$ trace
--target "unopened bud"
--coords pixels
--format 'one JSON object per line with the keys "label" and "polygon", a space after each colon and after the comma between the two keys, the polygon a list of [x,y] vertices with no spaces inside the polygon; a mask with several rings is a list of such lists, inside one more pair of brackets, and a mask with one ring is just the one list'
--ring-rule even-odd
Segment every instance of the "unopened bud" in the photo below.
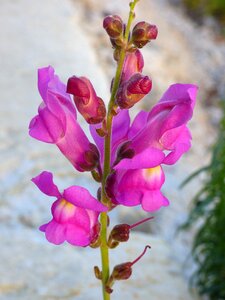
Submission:
{"label": "unopened bud", "polygon": [[127,224],[119,224],[115,226],[114,227],[111,232],[109,236],[109,242],[115,241],[120,242],[124,242],[128,241],[130,233],[131,230],[136,227],[152,219],[153,219],[153,217],[149,217],[131,225]]}
{"label": "unopened bud", "polygon": [[120,108],[124,109],[128,109],[132,107],[136,103],[140,101],[143,97],[151,91],[152,86],[152,82],[150,78],[139,73],[135,73],[129,80],[123,84],[122,85],[118,91],[116,101]]}
{"label": "unopened bud", "polygon": [[120,242],[124,242],[128,241],[130,232],[130,225],[126,224],[118,224],[120,225],[116,225],[112,230],[110,234],[110,238],[113,240]]}
{"label": "unopened bud", "polygon": [[141,73],[144,66],[144,60],[140,50],[136,49],[134,52],[130,52],[126,54],[126,56],[123,67],[121,82],[125,82],[131,78],[131,76],[135,74],[136,73]]}
{"label": "unopened bud", "polygon": [[147,245],[144,250],[134,261],[130,262],[126,262],[115,266],[106,284],[106,290],[110,293],[112,293],[112,287],[114,284],[116,280],[125,280],[129,279],[132,274],[132,269],[133,265],[141,259],[146,252],[148,248],[152,248],[148,245]]}
{"label": "unopened bud", "polygon": [[115,266],[112,273],[112,278],[113,276],[114,280],[127,280],[132,274],[132,264],[131,262],[127,262]]}
{"label": "unopened bud", "polygon": [[132,274],[132,266],[136,263],[143,257],[149,247],[149,249],[152,248],[148,245],[146,245],[144,250],[134,261],[130,262],[123,263],[114,267],[111,277],[115,280],[125,280],[129,278]]}
{"label": "unopened bud", "polygon": [[106,17],[105,17],[103,21],[103,26],[106,31],[108,34],[110,38],[115,39],[119,38],[121,35],[123,31],[123,22],[121,18],[119,16],[115,15],[110,15]]}
{"label": "unopened bud", "polygon": [[74,76],[69,78],[67,85],[67,93],[72,94],[74,99],[75,104],[78,110],[85,119],[89,124],[96,124],[102,122],[106,115],[106,110],[105,105],[102,99],[97,96],[95,91],[91,83],[87,78],[83,77],[78,77]]}
{"label": "unopened bud", "polygon": [[120,51],[120,49],[123,45],[124,43],[123,38],[122,36],[116,39],[110,38],[110,41],[114,49],[119,49]]}
{"label": "unopened bud", "polygon": [[133,29],[132,34],[132,41],[135,46],[139,48],[141,48],[147,44],[149,42],[154,39],[156,39],[158,32],[156,25],[153,25],[143,21],[144,22],[141,22],[137,23]]}

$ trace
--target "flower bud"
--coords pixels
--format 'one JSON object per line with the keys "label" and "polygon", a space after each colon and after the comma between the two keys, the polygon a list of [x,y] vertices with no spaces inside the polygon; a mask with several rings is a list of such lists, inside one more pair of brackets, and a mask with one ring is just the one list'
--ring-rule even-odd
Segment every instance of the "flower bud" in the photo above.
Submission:
{"label": "flower bud", "polygon": [[116,225],[112,230],[110,234],[110,239],[120,242],[124,242],[128,241],[130,232],[130,225],[126,224],[118,224],[120,225]]}
{"label": "flower bud", "polygon": [[158,30],[156,26],[143,21],[144,22],[141,22],[137,23],[133,29],[132,34],[132,41],[135,46],[139,48],[141,48],[144,46],[153,39],[156,39],[158,32]]}
{"label": "flower bud", "polygon": [[110,38],[115,39],[119,38],[121,35],[123,31],[123,22],[121,18],[119,16],[115,15],[110,15],[106,17],[105,17],[103,22],[103,26],[106,31],[108,34]]}
{"label": "flower bud", "polygon": [[138,222],[131,225],[127,224],[119,224],[115,226],[114,227],[111,232],[109,236],[109,243],[110,245],[113,241],[120,242],[124,242],[128,241],[130,233],[131,230],[136,227],[152,219],[153,219],[153,217],[149,217],[144,219]]}
{"label": "flower bud", "polygon": [[116,280],[125,280],[129,279],[132,274],[132,269],[133,265],[137,263],[143,256],[146,252],[148,248],[152,248],[148,245],[147,245],[144,250],[134,261],[130,262],[126,262],[115,266],[106,284],[106,289],[108,293],[112,293],[113,291],[112,287],[114,284]]}
{"label": "flower bud", "polygon": [[136,51],[129,53],[127,53],[124,64],[122,74],[121,82],[124,82],[130,79],[130,77],[136,73],[141,73],[144,66],[144,60],[142,55],[140,51],[137,49]]}
{"label": "flower bud", "polygon": [[131,108],[134,104],[141,100],[145,95],[149,93],[152,87],[152,82],[150,78],[139,73],[135,73],[127,82],[124,83],[118,91],[116,101],[119,106],[123,109],[127,109]]}
{"label": "flower bud", "polygon": [[102,122],[106,115],[106,110],[105,105],[102,99],[97,96],[95,91],[91,83],[87,78],[83,77],[78,77],[74,76],[69,78],[67,85],[67,93],[72,94],[74,99],[75,104],[78,110],[85,119],[89,124],[96,124]]}
{"label": "flower bud", "polygon": [[112,276],[114,280],[127,280],[132,274],[132,264],[131,262],[127,262],[115,266],[112,273]]}

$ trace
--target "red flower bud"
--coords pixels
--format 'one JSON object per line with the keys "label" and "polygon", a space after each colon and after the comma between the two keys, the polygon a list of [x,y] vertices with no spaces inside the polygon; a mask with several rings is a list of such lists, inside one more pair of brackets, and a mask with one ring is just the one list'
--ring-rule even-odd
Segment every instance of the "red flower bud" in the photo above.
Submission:
{"label": "red flower bud", "polygon": [[78,110],[85,119],[89,124],[96,124],[102,122],[105,117],[106,113],[106,110],[105,105],[102,99],[97,96],[95,91],[91,83],[87,78],[83,77],[78,77],[74,76],[69,78],[67,85],[67,93],[72,94],[74,99],[75,104]]}
{"label": "red flower bud", "polygon": [[122,85],[120,89],[118,90],[116,102],[122,109],[127,109],[131,108],[134,104],[141,100],[145,95],[149,93],[152,87],[152,82],[150,78],[139,73],[135,73],[129,80],[123,84]]}
{"label": "red flower bud", "polygon": [[135,46],[139,48],[141,48],[147,44],[150,41],[157,38],[158,30],[156,26],[143,21],[144,22],[141,22],[137,23],[133,29],[132,34],[132,41]]}
{"label": "red flower bud", "polygon": [[127,280],[132,274],[132,263],[130,262],[125,262],[127,263],[123,263],[118,265],[114,267],[113,271],[112,276],[114,280]]}
{"label": "red flower bud", "polygon": [[130,232],[130,225],[126,224],[118,224],[120,225],[116,225],[112,230],[110,234],[110,239],[120,242],[124,242],[128,241]]}
{"label": "red flower bud", "polygon": [[131,225],[125,224],[121,224],[114,226],[114,227],[111,232],[109,236],[109,243],[113,242],[114,241],[120,242],[124,242],[128,241],[129,237],[130,231],[131,230],[136,227],[152,219],[153,219],[153,217],[149,217],[147,218],[142,220],[136,223]]}
{"label": "red flower bud", "polygon": [[146,252],[148,248],[152,248],[148,245],[147,245],[142,253],[132,262],[128,262],[117,265],[114,268],[109,281],[113,282],[113,280],[127,280],[132,274],[132,266],[141,259]]}
{"label": "red flower bud", "polygon": [[106,17],[105,17],[103,21],[103,26],[106,31],[108,34],[110,38],[115,39],[119,38],[121,35],[123,31],[123,22],[121,18],[119,16],[115,15],[110,15]]}

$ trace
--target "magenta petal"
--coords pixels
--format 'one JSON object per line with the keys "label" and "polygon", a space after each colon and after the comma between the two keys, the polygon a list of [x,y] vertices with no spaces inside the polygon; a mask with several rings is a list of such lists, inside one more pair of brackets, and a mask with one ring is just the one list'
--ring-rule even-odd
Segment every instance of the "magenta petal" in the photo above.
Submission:
{"label": "magenta petal", "polygon": [[45,224],[44,224],[39,227],[39,230],[43,232],[45,232],[47,227],[50,222]]}
{"label": "magenta petal", "polygon": [[[38,110],[40,121],[38,122],[42,122],[46,128],[45,131],[49,131],[48,132],[52,139],[54,143],[55,143],[65,135],[65,131],[66,125],[65,123],[63,124],[59,116],[57,116],[51,113],[48,107],[40,105],[39,110]],[[37,131],[36,129],[36,133],[37,133],[35,137],[36,138],[40,140],[42,134],[41,132],[39,136]]]}
{"label": "magenta petal", "polygon": [[51,66],[47,66],[49,67],[46,67],[38,69],[38,86],[39,92],[42,97],[43,100],[46,99],[47,95],[48,84],[50,80],[52,80],[54,77],[54,70]]}
{"label": "magenta petal", "polygon": [[121,139],[123,139],[127,134],[129,128],[130,122],[130,120],[129,111],[125,109],[119,112],[117,116],[115,116],[113,120],[112,131],[112,142],[113,146],[115,143],[120,143]]}
{"label": "magenta petal", "polygon": [[57,245],[61,244],[65,241],[66,237],[66,226],[68,225],[56,223],[53,219],[52,222],[51,220],[46,228],[45,232],[47,240],[52,243]]}
{"label": "magenta petal", "polygon": [[109,210],[108,209],[108,208],[102,204],[95,198],[90,194],[88,190],[82,187],[76,186],[72,186],[64,190],[63,197],[69,202],[70,202],[76,206],[81,208],[88,209],[100,212]]}
{"label": "magenta petal", "polygon": [[38,86],[39,92],[42,97],[43,100],[46,101],[48,91],[51,91],[58,94],[59,95],[61,95],[67,98],[68,99],[70,99],[70,97],[66,92],[66,88],[65,84],[62,83],[57,75],[54,74],[55,72],[53,67],[49,66],[47,67],[46,67],[38,69]]}
{"label": "magenta petal", "polygon": [[88,213],[87,210],[82,208],[76,207],[76,211],[74,217],[74,222],[78,227],[82,228],[88,232],[90,229],[90,218]]}
{"label": "magenta petal", "polygon": [[[126,110],[122,110],[113,118],[112,133],[112,143],[111,160],[111,164],[114,162],[115,158],[116,151],[118,147],[119,143],[120,144],[127,139],[128,129],[129,131],[130,119],[128,110],[124,109]],[[101,160],[103,163],[104,142],[104,138],[99,136],[97,132],[96,133],[96,129],[101,128],[101,124],[96,124],[98,125],[90,125],[90,131],[93,138],[96,144],[97,145],[101,155]]]}
{"label": "magenta petal", "polygon": [[97,146],[100,153],[101,160],[103,163],[104,156],[103,158],[104,148],[104,138],[99,136],[99,135],[96,131],[96,129],[98,129],[102,127],[101,124],[92,124],[94,125],[90,125],[89,128],[91,134],[93,138],[95,143]]}
{"label": "magenta petal", "polygon": [[162,134],[166,131],[183,125],[183,124],[187,123],[187,121],[191,119],[193,113],[192,109],[190,105],[183,103],[185,104],[181,104],[174,107],[164,120],[163,125],[162,123],[161,134]]}
{"label": "magenta petal", "polygon": [[37,139],[47,143],[54,143],[54,139],[53,138],[50,134],[42,118],[41,119],[39,115],[36,115],[31,121],[29,125],[29,132],[30,136]]}
{"label": "magenta petal", "polygon": [[161,98],[160,103],[166,102],[170,102],[174,100],[176,98],[179,103],[181,99],[188,99],[188,97],[191,101],[191,105],[193,110],[195,104],[198,87],[196,85],[190,84],[180,84],[179,83],[171,85]]}
{"label": "magenta petal", "polygon": [[84,247],[89,245],[90,243],[90,235],[82,228],[74,224],[69,224],[67,225],[66,234],[66,239],[68,242],[69,243],[76,246],[80,246]]}
{"label": "magenta petal", "polygon": [[135,118],[130,128],[128,136],[129,139],[133,138],[140,130],[142,130],[147,123],[148,116],[149,112],[144,111],[140,111]]}
{"label": "magenta petal", "polygon": [[117,170],[120,169],[138,169],[151,168],[155,167],[160,164],[161,164],[164,159],[165,155],[161,150],[154,148],[150,148],[150,147],[136,155],[131,159],[123,159],[113,168]]}
{"label": "magenta petal", "polygon": [[130,207],[139,205],[141,203],[142,193],[143,192],[135,190],[133,191],[129,191],[128,189],[128,191],[120,193],[116,196],[115,201],[119,204]]}
{"label": "magenta petal", "polygon": [[[182,154],[186,152],[190,149],[191,145],[191,136],[190,132],[186,126],[182,126],[177,133],[175,130],[167,131],[163,136],[161,141],[166,148],[172,150],[172,152],[167,155],[162,163],[170,165],[175,163],[182,155]],[[170,144],[170,142],[174,140],[174,135],[176,137],[175,142]]]}
{"label": "magenta petal", "polygon": [[141,203],[143,209],[148,212],[153,212],[159,209],[163,206],[168,206],[169,204],[169,202],[167,198],[163,196],[163,194],[158,190],[152,191],[146,191],[143,195],[143,197]]}
{"label": "magenta petal", "polygon": [[53,181],[53,177],[52,173],[45,171],[42,172],[42,173],[37,176],[33,178],[32,177],[32,182],[34,182],[39,189],[44,193],[49,196],[61,197],[61,195],[57,187],[54,183]]}

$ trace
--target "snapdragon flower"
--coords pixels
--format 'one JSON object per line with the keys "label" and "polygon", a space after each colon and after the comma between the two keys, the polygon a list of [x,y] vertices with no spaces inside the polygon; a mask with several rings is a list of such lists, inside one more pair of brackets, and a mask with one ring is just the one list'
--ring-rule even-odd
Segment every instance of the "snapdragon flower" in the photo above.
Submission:
{"label": "snapdragon flower", "polygon": [[78,171],[82,172],[92,170],[98,166],[99,154],[95,145],[90,142],[77,121],[77,116],[75,108],[70,98],[69,94],[66,93],[66,87],[54,73],[54,69],[50,66],[38,70],[38,89],[43,101],[39,107],[37,116],[32,119],[29,126],[29,133],[32,137],[44,142],[55,144],[59,149]]}
{"label": "snapdragon flower", "polygon": [[32,180],[41,191],[45,194],[52,197],[56,197],[57,199],[53,204],[51,210],[53,217],[51,221],[41,226],[40,230],[44,232],[48,241],[57,245],[61,244],[65,241],[73,245],[80,246],[87,246],[95,242],[98,237],[99,229],[98,217],[100,212],[107,211],[107,207],[103,205],[89,193],[89,191],[82,187],[76,186],[72,186],[66,189],[61,194],[53,180],[53,176],[51,172],[44,171],[39,175],[32,179]]}

